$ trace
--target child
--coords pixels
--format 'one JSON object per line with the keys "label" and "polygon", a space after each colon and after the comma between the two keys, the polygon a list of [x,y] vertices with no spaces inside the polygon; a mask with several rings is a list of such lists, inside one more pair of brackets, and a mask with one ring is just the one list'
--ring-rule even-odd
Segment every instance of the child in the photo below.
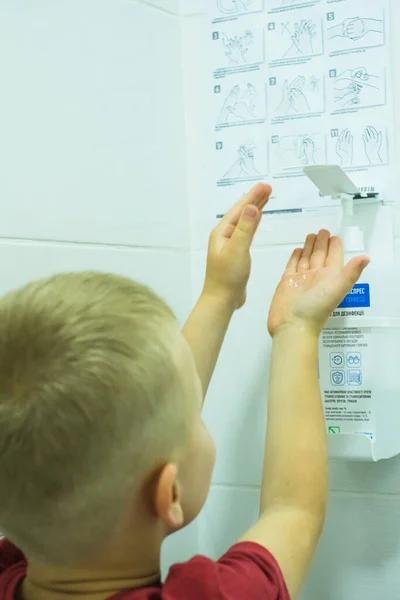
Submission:
{"label": "child", "polygon": [[341,242],[324,231],[308,237],[303,249],[294,251],[275,295],[267,324],[273,338],[267,438],[259,520],[218,563],[200,556],[172,568],[164,586],[160,582],[159,554],[163,539],[196,518],[208,494],[215,456],[214,444],[201,420],[201,407],[232,313],[245,303],[246,286],[250,273],[250,246],[272,188],[259,184],[226,215],[211,234],[204,290],[181,335],[171,310],[147,288],[121,277],[94,273],[66,274],[32,283],[0,300],[0,530],[9,538],[0,545],[0,600],[106,600],[254,599],[285,600],[296,598],[323,526],[327,493],[325,431],[317,374],[318,337],[324,322],[359,277],[368,260],[360,257],[344,268]]}

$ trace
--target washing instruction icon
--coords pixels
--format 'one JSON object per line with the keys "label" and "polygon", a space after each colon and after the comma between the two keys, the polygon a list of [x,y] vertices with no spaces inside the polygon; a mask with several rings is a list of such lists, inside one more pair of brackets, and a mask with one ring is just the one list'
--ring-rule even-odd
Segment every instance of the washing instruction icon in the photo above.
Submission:
{"label": "washing instruction icon", "polygon": [[332,385],[337,386],[343,386],[345,382],[345,372],[343,371],[340,370],[336,371],[332,371],[331,376],[331,381]]}
{"label": "washing instruction icon", "polygon": [[330,358],[331,368],[337,368],[342,367],[344,366],[345,358],[343,353],[337,352],[336,353],[332,353],[330,354]]}
{"label": "washing instruction icon", "polygon": [[362,384],[362,374],[361,370],[349,370],[347,374],[347,382],[349,386],[361,386]]}
{"label": "washing instruction icon", "polygon": [[352,352],[354,353],[347,353],[346,359],[346,363],[348,368],[357,368],[361,367],[362,358],[361,357],[361,353],[357,352]]}

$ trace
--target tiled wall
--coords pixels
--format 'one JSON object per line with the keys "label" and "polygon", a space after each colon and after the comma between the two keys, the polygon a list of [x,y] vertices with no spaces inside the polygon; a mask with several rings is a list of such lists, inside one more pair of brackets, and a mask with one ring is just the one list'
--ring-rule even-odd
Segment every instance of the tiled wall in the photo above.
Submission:
{"label": "tiled wall", "polygon": [[[0,4],[0,195],[2,208],[0,222],[0,294],[33,278],[65,270],[93,269],[121,273],[149,284],[170,303],[181,320],[187,317],[191,304],[188,206],[186,192],[184,110],[182,82],[180,25],[176,1],[160,0],[158,8],[135,0],[39,0],[28,2],[4,0]],[[195,551],[196,531],[192,529],[166,544],[164,556],[167,563],[187,557]]]}
{"label": "tiled wall", "polygon": [[[265,325],[269,305],[276,283],[291,250],[290,246],[281,245],[254,249],[253,271],[247,305],[235,318],[228,335],[206,403],[205,418],[217,442],[218,456],[212,491],[199,525],[200,550],[213,557],[220,556],[257,517],[264,436],[264,426],[270,344]],[[400,597],[400,459],[378,464],[356,464],[333,462],[330,469],[330,497],[327,523],[314,564],[302,596],[302,600],[373,600],[377,597],[392,599]],[[201,120],[201,106],[208,108],[210,81],[206,54],[203,50],[207,44],[207,30],[201,14],[207,0],[198,0],[194,15],[184,18],[185,97],[188,138],[188,165],[189,181],[196,182],[190,190],[191,208],[198,227],[193,258],[194,291],[199,292],[204,270],[206,234],[212,221],[212,193],[209,180],[210,165],[206,148],[212,139],[207,132],[207,122]]]}

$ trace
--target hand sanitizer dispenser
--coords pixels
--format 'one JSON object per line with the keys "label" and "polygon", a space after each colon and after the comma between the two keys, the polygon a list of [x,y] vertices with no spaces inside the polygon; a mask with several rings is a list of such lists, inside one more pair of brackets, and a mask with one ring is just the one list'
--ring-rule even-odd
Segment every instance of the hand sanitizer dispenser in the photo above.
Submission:
{"label": "hand sanitizer dispenser", "polygon": [[339,233],[344,243],[345,261],[360,254],[367,254],[371,259],[371,263],[364,272],[361,279],[333,313],[321,335],[320,344],[319,375],[327,428],[329,453],[331,458],[372,461],[390,458],[400,453],[400,381],[398,364],[400,355],[400,270],[395,261],[393,219],[392,205],[382,200],[377,193],[361,193],[339,166],[316,166],[304,168],[305,173],[319,189],[321,196],[329,196],[341,205],[341,224]]}

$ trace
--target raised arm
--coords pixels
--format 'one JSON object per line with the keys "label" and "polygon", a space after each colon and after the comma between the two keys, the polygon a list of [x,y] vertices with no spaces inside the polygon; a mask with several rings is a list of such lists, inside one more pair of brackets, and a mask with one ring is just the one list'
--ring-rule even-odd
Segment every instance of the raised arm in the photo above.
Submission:
{"label": "raised arm", "polygon": [[234,311],[242,306],[246,299],[246,287],[250,275],[251,265],[250,247],[261,219],[262,210],[269,198],[271,191],[270,186],[258,184],[236,204],[224,217],[210,235],[205,282],[201,295],[182,332],[192,351],[205,396],[222,346],[223,341]]}
{"label": "raised arm", "polygon": [[303,249],[296,250],[290,260],[272,302],[268,324],[273,340],[268,407],[268,417],[264,469],[262,482],[260,521],[241,539],[260,543],[272,553],[280,565],[293,600],[297,596],[316,548],[324,522],[327,494],[327,458],[325,425],[318,379],[318,338],[328,316],[357,281],[369,260],[364,257],[354,259],[344,268],[342,242],[337,238],[331,238],[327,231],[323,231],[317,236],[309,236]]}

